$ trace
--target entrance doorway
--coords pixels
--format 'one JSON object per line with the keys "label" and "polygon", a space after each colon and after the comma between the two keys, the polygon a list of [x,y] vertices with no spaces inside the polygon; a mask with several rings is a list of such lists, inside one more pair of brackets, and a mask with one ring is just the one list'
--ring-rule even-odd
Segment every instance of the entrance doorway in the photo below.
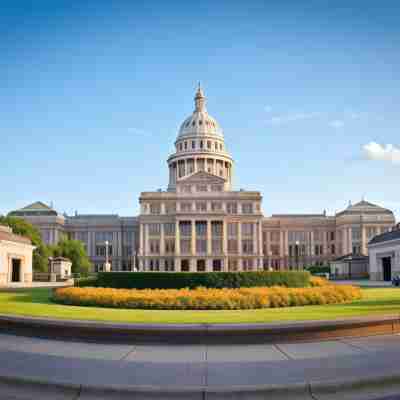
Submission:
{"label": "entrance doorway", "polygon": [[386,281],[391,281],[391,257],[385,257],[383,258],[382,259],[383,276],[383,280]]}
{"label": "entrance doorway", "polygon": [[12,259],[12,282],[20,282],[21,280],[21,260],[19,259]]}

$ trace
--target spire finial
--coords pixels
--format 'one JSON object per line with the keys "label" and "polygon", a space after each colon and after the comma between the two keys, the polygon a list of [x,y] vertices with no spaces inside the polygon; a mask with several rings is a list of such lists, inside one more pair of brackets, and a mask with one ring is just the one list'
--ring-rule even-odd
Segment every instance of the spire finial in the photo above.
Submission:
{"label": "spire finial", "polygon": [[205,98],[201,85],[200,80],[198,83],[198,87],[195,96],[195,111],[205,111]]}

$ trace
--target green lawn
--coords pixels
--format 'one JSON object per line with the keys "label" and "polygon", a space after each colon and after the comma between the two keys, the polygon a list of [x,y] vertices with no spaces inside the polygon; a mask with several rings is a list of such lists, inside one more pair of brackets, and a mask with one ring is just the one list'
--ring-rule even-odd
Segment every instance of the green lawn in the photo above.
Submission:
{"label": "green lawn", "polygon": [[250,323],[330,319],[375,315],[391,315],[400,313],[400,288],[380,288],[362,289],[363,299],[349,304],[335,305],[294,307],[257,310],[219,311],[173,311],[112,309],[89,307],[65,306],[52,303],[50,299],[51,291],[45,288],[38,288],[7,292],[0,292],[0,314],[9,314],[56,318],[141,323]]}

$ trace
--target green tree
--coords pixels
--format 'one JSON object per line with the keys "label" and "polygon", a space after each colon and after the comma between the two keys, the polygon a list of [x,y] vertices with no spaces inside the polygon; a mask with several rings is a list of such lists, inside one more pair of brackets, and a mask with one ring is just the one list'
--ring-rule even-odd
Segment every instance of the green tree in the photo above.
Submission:
{"label": "green tree", "polygon": [[91,264],[86,252],[84,245],[81,241],[68,239],[67,237],[62,237],[58,244],[50,247],[50,251],[54,257],[61,256],[70,259],[72,263],[72,273],[79,273],[83,275],[87,275]]}
{"label": "green tree", "polygon": [[47,246],[43,243],[39,230],[31,224],[25,220],[21,218],[9,216],[0,216],[0,224],[6,225],[10,227],[15,235],[16,234],[28,237],[36,248],[33,253],[33,270],[39,272],[48,272],[48,264],[49,250]]}

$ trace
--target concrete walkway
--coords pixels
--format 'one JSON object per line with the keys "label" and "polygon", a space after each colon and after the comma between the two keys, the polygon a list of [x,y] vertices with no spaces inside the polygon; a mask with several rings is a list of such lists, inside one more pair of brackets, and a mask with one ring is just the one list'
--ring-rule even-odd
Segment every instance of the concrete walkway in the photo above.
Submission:
{"label": "concrete walkway", "polygon": [[[344,398],[339,394],[346,387],[346,399],[371,399],[400,393],[400,336],[396,335],[301,343],[260,345],[132,345],[83,343],[31,338],[0,334],[0,399],[47,399],[41,391],[40,397],[25,397],[27,389],[31,396],[37,386],[31,386],[23,380],[30,380],[68,386],[59,386],[56,397],[53,390],[49,395],[51,399],[112,399],[117,398],[154,399],[263,399],[268,398],[325,399]],[[131,396],[121,397],[124,393],[131,393]],[[399,374],[399,379],[393,378],[393,374]],[[45,385],[47,391],[52,386]]]}

